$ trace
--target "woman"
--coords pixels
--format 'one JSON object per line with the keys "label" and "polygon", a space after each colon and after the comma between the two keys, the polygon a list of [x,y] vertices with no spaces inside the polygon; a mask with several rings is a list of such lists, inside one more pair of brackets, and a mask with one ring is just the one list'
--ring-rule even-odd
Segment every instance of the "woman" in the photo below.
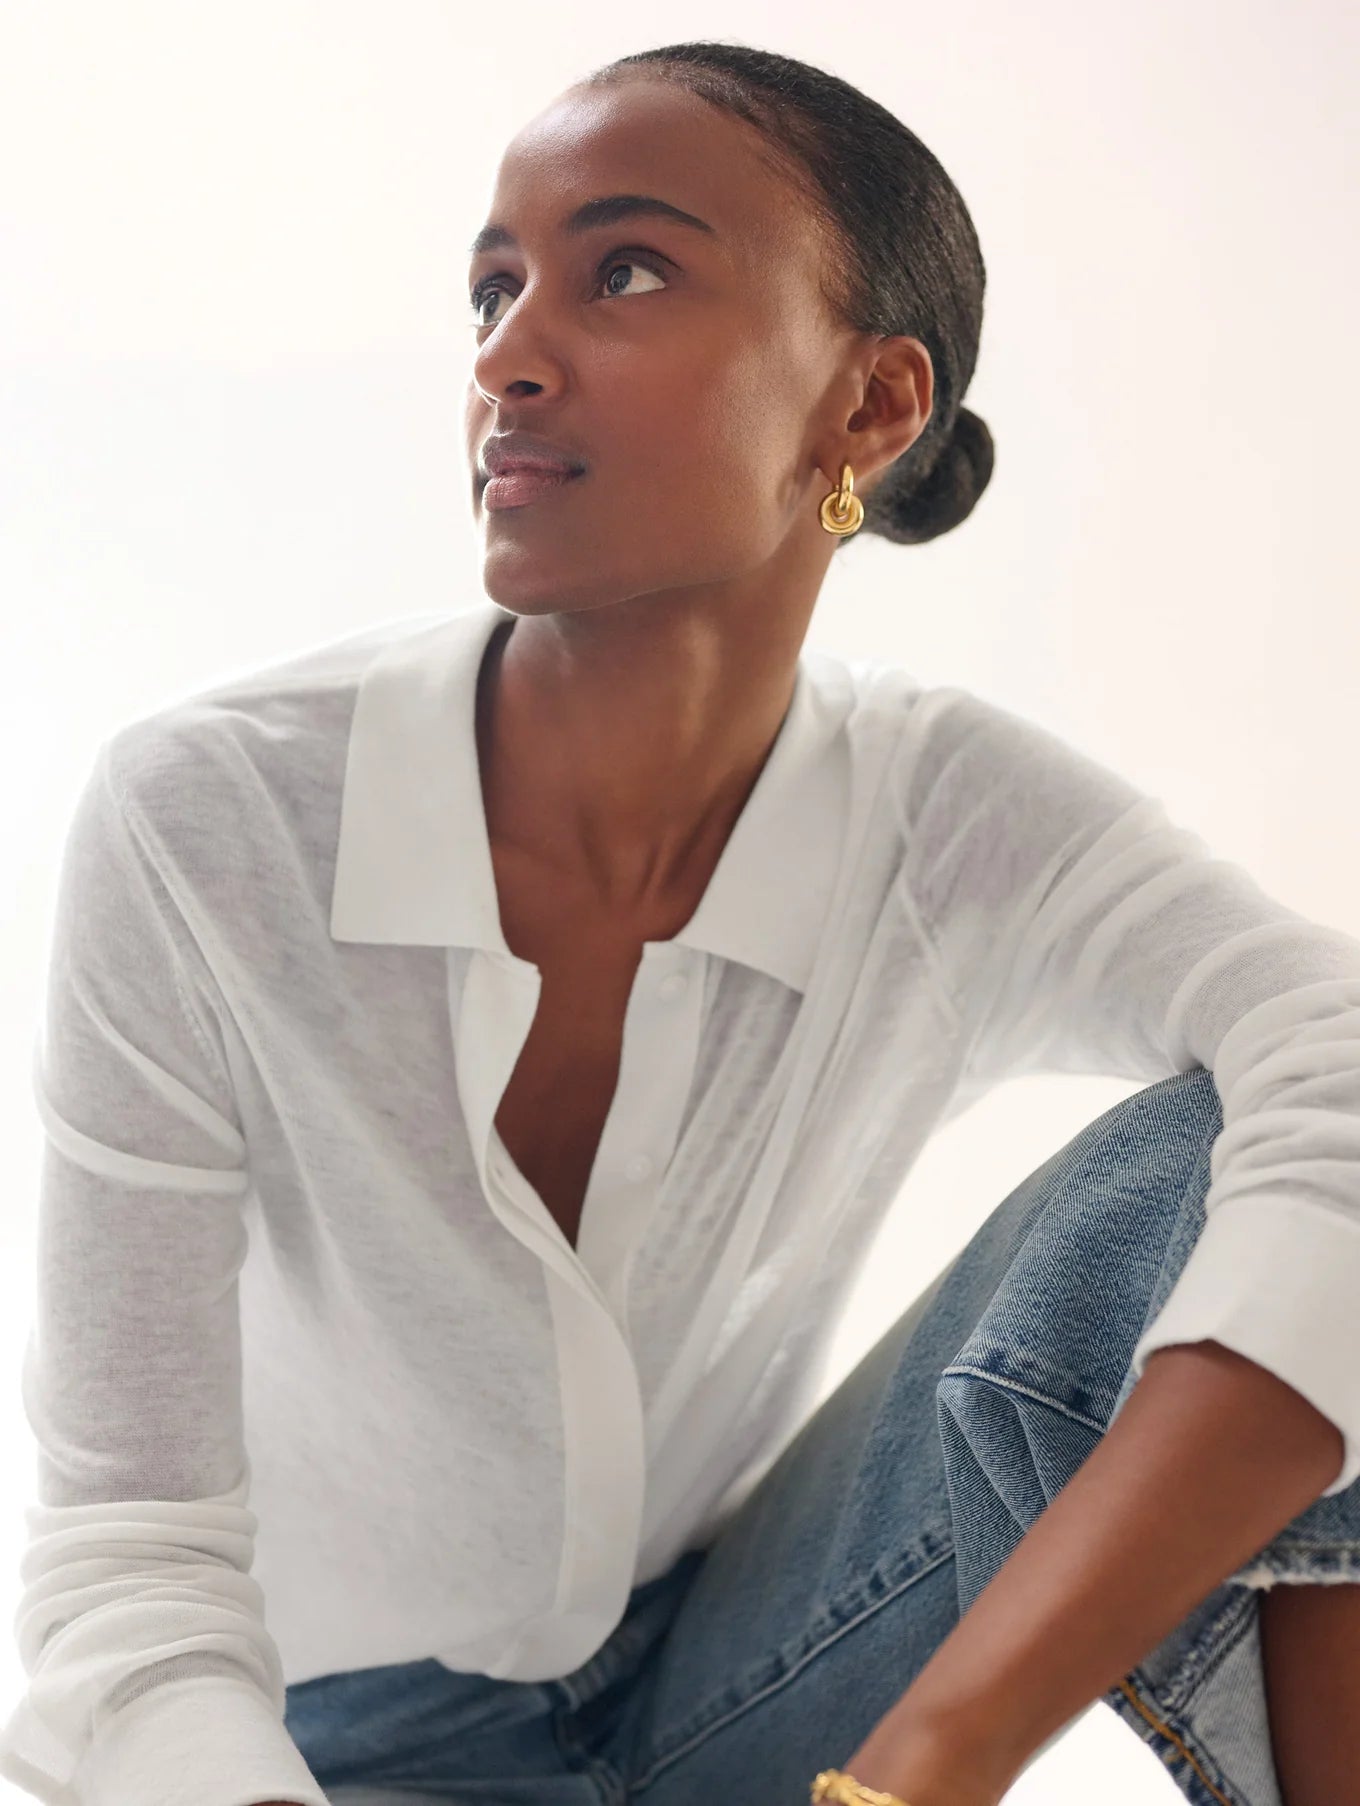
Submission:
{"label": "woman", "polygon": [[[471,264],[476,345],[465,426],[490,606],[375,628],[202,692],[121,729],[103,747],[68,838],[36,1088],[45,1128],[38,1315],[23,1378],[40,1461],[17,1629],[30,1685],[5,1731],[2,1772],[46,1801],[387,1803],[419,1793],[462,1802],[841,1798],[987,1806],[1088,1703],[1104,1697],[1157,1752],[1187,1799],[1259,1806],[1341,1800],[1355,1771],[1360,1611],[1360,1533],[1356,1288],[1360,1275],[1360,942],[1287,911],[1121,779],[1039,728],[968,693],[802,650],[831,554],[861,527],[903,544],[932,539],[968,516],[992,470],[987,428],[961,405],[977,356],[985,273],[966,207],[937,161],[901,123],[841,80],[769,52],[701,42],[627,56],[568,91],[511,141]],[[822,1356],[875,1233],[930,1132],[1007,1075],[1033,1070],[1114,1072],[1150,1082],[1030,1177],[811,1417]]]}

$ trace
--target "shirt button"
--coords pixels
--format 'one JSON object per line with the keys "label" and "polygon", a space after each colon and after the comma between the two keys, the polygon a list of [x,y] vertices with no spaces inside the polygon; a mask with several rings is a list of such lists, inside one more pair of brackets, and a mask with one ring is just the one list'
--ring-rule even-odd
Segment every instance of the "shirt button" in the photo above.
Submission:
{"label": "shirt button", "polygon": [[626,1176],[631,1180],[641,1180],[647,1177],[652,1171],[653,1163],[649,1156],[640,1155],[630,1159],[625,1168]]}
{"label": "shirt button", "polygon": [[678,973],[672,973],[660,982],[658,993],[664,1000],[669,1000],[677,996],[685,989],[687,981],[685,975]]}

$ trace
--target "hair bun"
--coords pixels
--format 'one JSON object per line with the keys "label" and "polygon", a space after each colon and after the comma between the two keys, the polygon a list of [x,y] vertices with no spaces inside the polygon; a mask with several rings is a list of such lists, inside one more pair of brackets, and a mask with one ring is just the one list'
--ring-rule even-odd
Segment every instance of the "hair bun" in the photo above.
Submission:
{"label": "hair bun", "polygon": [[971,409],[960,406],[950,431],[937,441],[937,454],[922,476],[909,451],[892,467],[866,500],[864,528],[898,544],[922,543],[952,529],[966,519],[990,481],[994,465],[994,442],[985,421]]}

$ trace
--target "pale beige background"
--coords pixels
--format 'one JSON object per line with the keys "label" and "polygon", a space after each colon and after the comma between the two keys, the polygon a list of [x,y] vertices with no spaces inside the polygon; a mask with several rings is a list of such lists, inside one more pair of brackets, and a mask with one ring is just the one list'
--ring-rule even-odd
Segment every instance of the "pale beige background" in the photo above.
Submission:
{"label": "pale beige background", "polygon": [[[123,720],[218,674],[387,617],[468,604],[482,593],[460,426],[471,341],[462,248],[482,221],[493,163],[513,130],[578,74],[613,55],[683,38],[728,37],[826,64],[897,112],[940,156],[970,204],[990,271],[982,354],[968,399],[996,436],[997,475],[972,520],[923,549],[861,539],[834,560],[809,643],[904,664],[925,680],[960,682],[1036,717],[1137,780],[1293,908],[1360,930],[1360,869],[1354,836],[1357,480],[1356,218],[1360,13],[1336,0],[1285,5],[952,0],[950,5],[737,3],[468,6],[444,0],[234,0],[232,4],[11,4],[0,15],[0,577],[6,632],[0,678],[3,838],[0,1107],[8,1169],[0,1236],[0,1622],[12,1612],[32,1451],[16,1388],[28,1313],[38,1139],[28,1068],[61,835],[96,742]],[[1009,1085],[937,1138],[911,1179],[839,1343],[834,1383],[1014,1184],[1129,1085],[1080,1077]],[[1126,1806],[1181,1797],[1128,1729],[1096,1706],[1015,1787],[1011,1806]],[[6,1710],[21,1681],[12,1646],[0,1639],[0,1696]]]}

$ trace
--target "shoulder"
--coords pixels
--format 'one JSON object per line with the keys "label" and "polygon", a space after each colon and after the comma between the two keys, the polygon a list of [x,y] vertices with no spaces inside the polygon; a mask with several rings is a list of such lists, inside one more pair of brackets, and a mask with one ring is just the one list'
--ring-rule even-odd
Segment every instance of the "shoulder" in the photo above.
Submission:
{"label": "shoulder", "polygon": [[1088,840],[1141,805],[1145,813],[1154,806],[1128,777],[1037,718],[961,684],[930,684],[895,666],[864,660],[843,664],[856,693],[851,719],[861,724],[860,745],[878,750],[874,768],[887,774],[884,815],[914,868],[941,883],[948,871],[981,864],[1002,878],[1011,867]]}
{"label": "shoulder", "polygon": [[98,748],[95,771],[149,850],[179,863],[212,849],[229,848],[237,860],[266,840],[329,833],[338,813],[351,718],[360,681],[372,659],[403,632],[413,631],[410,617],[374,625],[230,672],[119,725]]}
{"label": "shoulder", "polygon": [[874,659],[836,660],[837,679],[848,686],[852,699],[847,721],[853,738],[865,749],[882,749],[898,796],[918,802],[934,789],[941,774],[964,754],[978,762],[1001,756],[1025,734],[1023,720],[961,685],[928,683],[908,669]]}

